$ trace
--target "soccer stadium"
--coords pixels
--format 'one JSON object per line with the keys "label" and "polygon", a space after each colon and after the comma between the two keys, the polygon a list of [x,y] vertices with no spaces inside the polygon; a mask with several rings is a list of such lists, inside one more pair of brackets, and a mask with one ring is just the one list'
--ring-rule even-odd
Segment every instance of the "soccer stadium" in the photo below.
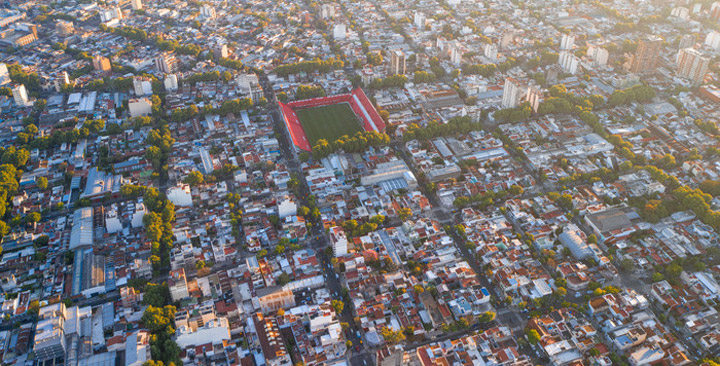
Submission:
{"label": "soccer stadium", "polygon": [[344,135],[351,136],[360,131],[371,131],[382,132],[385,128],[385,123],[364,92],[360,87],[349,93],[320,98],[316,98],[286,103],[279,102],[280,109],[287,129],[297,149],[309,152],[318,140],[324,139],[331,143]]}

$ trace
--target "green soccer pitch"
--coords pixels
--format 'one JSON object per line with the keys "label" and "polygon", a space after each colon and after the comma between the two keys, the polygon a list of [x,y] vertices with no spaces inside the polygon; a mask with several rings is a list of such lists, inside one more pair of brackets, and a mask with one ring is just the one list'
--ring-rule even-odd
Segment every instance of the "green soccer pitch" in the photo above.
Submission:
{"label": "green soccer pitch", "polygon": [[348,103],[340,103],[331,105],[300,109],[296,111],[297,116],[302,126],[306,136],[310,142],[310,146],[314,146],[318,140],[324,139],[331,143],[344,135],[352,136],[357,132],[363,131],[358,118],[352,110]]}

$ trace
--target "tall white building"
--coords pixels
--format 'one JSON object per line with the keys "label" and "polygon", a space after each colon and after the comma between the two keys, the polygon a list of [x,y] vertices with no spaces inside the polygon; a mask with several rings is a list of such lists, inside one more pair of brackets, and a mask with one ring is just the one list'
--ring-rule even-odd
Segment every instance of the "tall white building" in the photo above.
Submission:
{"label": "tall white building", "polygon": [[676,63],[677,63],[677,71],[678,75],[684,78],[692,80],[695,83],[701,83],[704,79],[705,73],[706,75],[710,62],[710,58],[704,55],[699,51],[692,48],[686,48],[678,52]]}
{"label": "tall white building", "polygon": [[688,20],[690,16],[690,12],[688,8],[682,7],[677,7],[673,9],[672,8],[671,15],[673,17],[675,17],[682,20]]}
{"label": "tall white building", "polygon": [[134,228],[142,227],[143,225],[143,218],[147,211],[145,206],[144,203],[135,203],[135,211],[133,214],[131,221],[131,226]]}
{"label": "tall white building", "polygon": [[518,106],[521,96],[521,85],[516,79],[512,78],[506,78],[503,93],[502,108],[513,108]]}
{"label": "tall white building", "polygon": [[159,72],[166,73],[171,73],[175,71],[176,66],[178,62],[174,54],[168,52],[164,52],[157,56],[154,60],[155,67]]}
{"label": "tall white building", "polygon": [[121,9],[118,7],[113,7],[115,8],[105,9],[101,9],[99,13],[100,15],[101,21],[104,23],[110,22],[114,20],[120,20],[123,18]]}
{"label": "tall white building", "polygon": [[216,18],[216,11],[214,7],[208,4],[204,4],[201,8],[200,10],[200,14],[205,17],[207,18],[214,19]]}
{"label": "tall white building", "polygon": [[580,62],[579,58],[574,55],[568,51],[561,51],[559,57],[558,62],[561,66],[564,71],[572,74],[576,74]]}
{"label": "tall white building", "polygon": [[575,35],[563,34],[561,38],[560,47],[561,50],[570,50],[574,47]]}
{"label": "tall white building", "polygon": [[277,204],[278,216],[281,220],[289,216],[293,216],[297,214],[297,205],[290,197],[286,197],[281,200],[279,200]]}
{"label": "tall white building", "polygon": [[331,19],[335,17],[335,9],[334,5],[330,4],[323,4],[321,7],[321,17],[324,19]]}
{"label": "tall white building", "polygon": [[345,40],[347,36],[347,28],[345,24],[343,23],[339,23],[341,24],[336,24],[333,28],[333,39],[338,40]]}
{"label": "tall white building", "polygon": [[105,225],[107,233],[116,233],[122,230],[123,228],[122,224],[118,215],[117,206],[113,205],[105,212]]}
{"label": "tall white building", "polygon": [[133,77],[133,88],[135,95],[139,97],[152,94],[152,85],[150,81],[146,80],[139,76]]}
{"label": "tall white building", "polygon": [[587,56],[591,58],[594,66],[599,66],[601,67],[606,65],[609,58],[609,52],[604,48],[594,44],[588,43]]}
{"label": "tall white building", "polygon": [[536,86],[528,86],[528,88],[524,100],[529,103],[533,111],[537,112],[542,94],[542,92],[540,88]]}
{"label": "tall white building", "polygon": [[20,84],[12,88],[12,93],[14,101],[17,106],[24,107],[28,104],[29,99],[28,98],[27,90],[23,84]]}
{"label": "tall white building", "polygon": [[498,47],[496,44],[492,43],[490,44],[486,44],[484,48],[484,56],[490,60],[494,62],[496,62],[498,58]]}
{"label": "tall white building", "polygon": [[9,71],[6,64],[2,63],[0,63],[0,85],[5,85],[11,83],[11,80],[9,76]]}
{"label": "tall white building", "polygon": [[452,64],[456,66],[460,66],[462,61],[463,53],[463,51],[457,45],[453,45],[451,48],[450,53],[450,59]]}
{"label": "tall white building", "polygon": [[238,74],[235,79],[236,84],[237,83],[239,91],[241,95],[249,97],[255,104],[262,99],[264,95],[262,87],[256,74]]}
{"label": "tall white building", "polygon": [[712,31],[706,36],[705,41],[705,45],[706,45],[715,50],[720,50],[720,34],[716,31]]}
{"label": "tall white building", "polygon": [[425,26],[426,20],[425,14],[419,11],[416,11],[414,15],[414,25],[421,30],[423,30]]}
{"label": "tall white building", "polygon": [[347,247],[348,241],[343,229],[339,226],[335,226],[330,228],[330,238],[333,250],[334,257],[339,257],[343,256],[347,254]]}
{"label": "tall white building", "polygon": [[177,91],[178,89],[178,82],[177,75],[175,74],[168,74],[164,80],[164,86],[167,91]]}
{"label": "tall white building", "polygon": [[189,297],[186,276],[184,268],[182,267],[176,270],[170,271],[168,281],[168,285],[170,292],[171,297],[173,301],[179,301]]}
{"label": "tall white building", "polygon": [[131,5],[133,10],[140,10],[143,8],[142,1],[143,0],[131,0]]}

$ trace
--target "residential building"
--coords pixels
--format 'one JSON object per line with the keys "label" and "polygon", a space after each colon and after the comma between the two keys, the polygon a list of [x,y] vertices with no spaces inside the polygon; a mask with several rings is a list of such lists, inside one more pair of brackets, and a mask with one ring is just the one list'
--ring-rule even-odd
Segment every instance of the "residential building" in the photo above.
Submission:
{"label": "residential building", "polygon": [[177,64],[177,59],[172,53],[168,52],[164,52],[156,57],[154,60],[155,67],[159,72],[167,74],[172,73],[175,71]]}
{"label": "residential building", "polygon": [[174,187],[169,188],[166,193],[168,198],[174,205],[182,207],[193,207],[191,191],[189,184],[181,184]]}
{"label": "residential building", "polygon": [[344,23],[340,23],[333,26],[333,39],[340,41],[345,40],[347,36],[347,28],[345,24]]}
{"label": "residential building", "polygon": [[569,51],[561,51],[559,55],[558,62],[564,71],[571,74],[575,74],[577,73],[580,62],[579,58]]}
{"label": "residential building", "polygon": [[164,82],[164,86],[166,90],[166,91],[173,92],[178,90],[178,82],[177,75],[175,74],[169,74],[165,77]]}
{"label": "residential building", "polygon": [[655,34],[641,38],[638,42],[638,46],[631,63],[630,67],[630,71],[634,73],[647,73],[654,72],[658,65],[660,58],[660,50],[663,43],[663,39]]}
{"label": "residential building", "polygon": [[506,78],[504,87],[503,91],[502,106],[504,108],[513,108],[518,106],[521,99],[521,86],[519,82],[515,79],[511,78]]}
{"label": "residential building", "polygon": [[677,72],[679,76],[690,80],[696,83],[702,83],[709,66],[710,58],[699,51],[692,48],[687,48],[679,51],[677,57]]}
{"label": "residential building", "polygon": [[340,257],[346,255],[348,252],[348,241],[344,231],[341,227],[335,226],[330,228],[330,233],[329,233],[334,255],[336,257]]}
{"label": "residential building", "polygon": [[575,36],[571,34],[563,34],[561,38],[560,45],[560,50],[572,50],[574,46],[575,38]]}
{"label": "residential building", "polygon": [[18,84],[12,88],[12,93],[13,99],[16,105],[20,107],[24,107],[28,105],[29,100],[26,88],[23,84]]}
{"label": "residential building", "polygon": [[404,52],[400,50],[394,50],[390,52],[391,54],[390,71],[390,75],[404,75],[406,72],[406,58]]}
{"label": "residential building", "polygon": [[131,117],[136,117],[148,115],[152,114],[152,102],[147,98],[138,98],[134,99],[130,99],[128,102],[128,106]]}
{"label": "residential building", "polygon": [[416,11],[414,14],[414,26],[421,30],[424,30],[426,22],[426,18],[424,13],[420,11]]}
{"label": "residential building", "polygon": [[265,361],[268,366],[291,366],[292,361],[288,353],[284,338],[282,336],[276,319],[271,317],[266,317],[259,313],[253,316],[254,327]]}
{"label": "residential building", "polygon": [[333,19],[335,16],[335,8],[334,4],[323,4],[321,7],[321,17],[324,19]]}
{"label": "residential building", "polygon": [[55,25],[57,31],[59,35],[64,37],[72,35],[74,32],[74,27],[73,22],[69,21],[57,20]]}
{"label": "residential building", "polygon": [[696,41],[696,39],[695,35],[691,34],[687,34],[683,35],[679,43],[678,49],[681,50],[687,48],[691,48],[695,45]]}
{"label": "residential building", "polygon": [[602,67],[606,65],[608,61],[609,57],[609,52],[604,48],[598,45],[588,42],[587,56],[589,56],[593,61],[593,65],[596,66]]}
{"label": "residential building", "polygon": [[168,281],[168,288],[169,288],[171,297],[173,301],[179,301],[189,297],[187,282],[184,268],[179,268],[179,269],[170,271]]}
{"label": "residential building", "polygon": [[705,42],[704,40],[705,45],[706,45],[714,50],[720,50],[720,32],[714,31],[714,30],[710,32],[709,32],[705,38]]}
{"label": "residential building", "polygon": [[280,309],[286,309],[295,306],[295,297],[292,291],[288,290],[276,289],[278,288],[272,289],[267,288],[265,289],[259,290],[258,296],[258,300],[260,307],[260,309],[265,315],[276,311]]}

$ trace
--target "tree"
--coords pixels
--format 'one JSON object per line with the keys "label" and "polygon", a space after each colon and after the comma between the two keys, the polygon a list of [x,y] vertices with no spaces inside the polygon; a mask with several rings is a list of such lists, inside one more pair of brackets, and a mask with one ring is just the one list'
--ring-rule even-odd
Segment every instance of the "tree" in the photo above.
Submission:
{"label": "tree", "polygon": [[399,209],[398,209],[397,213],[400,220],[403,221],[412,216],[412,211],[410,208],[404,207]]}
{"label": "tree", "polygon": [[514,196],[517,196],[523,194],[524,190],[523,187],[522,187],[518,185],[512,185],[509,189],[509,193]]}
{"label": "tree", "polygon": [[275,254],[284,254],[286,249],[284,245],[280,244],[278,244],[275,248]]}
{"label": "tree", "polygon": [[627,271],[631,271],[634,270],[635,266],[635,265],[634,261],[630,258],[626,258],[621,261],[621,265],[623,269]]}
{"label": "tree", "polygon": [[39,189],[43,190],[47,189],[48,185],[48,181],[47,178],[43,177],[38,177],[36,181],[36,184]]}
{"label": "tree", "polygon": [[39,312],[39,308],[40,308],[38,300],[32,300],[29,304],[27,311],[29,314],[33,315],[37,315]]}
{"label": "tree", "polygon": [[663,274],[658,272],[654,272],[651,278],[653,282],[659,282],[664,280],[665,278]]}
{"label": "tree", "polygon": [[556,294],[560,297],[565,297],[567,294],[567,290],[563,287],[558,287],[555,291]]}
{"label": "tree", "polygon": [[41,214],[38,212],[30,212],[25,218],[25,222],[30,223],[36,223],[40,221],[41,219]]}
{"label": "tree", "polygon": [[395,344],[401,342],[405,339],[405,335],[401,330],[397,331],[395,331],[387,327],[383,327],[381,331],[381,334],[386,342],[386,343],[391,344]]}
{"label": "tree", "polygon": [[305,85],[301,85],[296,89],[295,96],[295,100],[300,100],[320,97],[324,97],[326,95],[324,89],[320,86]]}
{"label": "tree", "polygon": [[204,177],[202,173],[198,171],[193,171],[188,174],[188,176],[182,181],[187,184],[188,184],[193,187],[195,187],[203,183],[204,181]]}
{"label": "tree", "polygon": [[488,311],[483,313],[478,317],[478,321],[481,323],[486,323],[490,322],[494,320],[497,314],[491,311]]}
{"label": "tree", "polygon": [[683,270],[681,266],[678,263],[674,262],[665,267],[665,273],[668,277],[669,278],[675,278],[679,277]]}
{"label": "tree", "polygon": [[50,237],[47,235],[42,235],[34,240],[33,239],[34,246],[35,248],[39,248],[47,246],[49,242]]}
{"label": "tree", "polygon": [[145,287],[145,292],[143,296],[143,303],[150,306],[161,307],[167,304],[167,303],[170,298],[170,292],[167,283],[163,282],[162,284],[148,283]]}
{"label": "tree", "polygon": [[174,318],[176,310],[174,306],[167,305],[163,307],[149,306],[145,311],[141,319],[142,324],[149,330],[151,334],[150,341],[153,359],[156,364],[165,364],[169,365],[174,364],[180,364],[179,354],[181,350],[171,337],[175,334],[174,323]]}
{"label": "tree", "polygon": [[371,217],[369,221],[374,224],[379,225],[381,225],[385,220],[385,216],[381,215],[374,215],[376,216]]}
{"label": "tree", "polygon": [[344,303],[340,300],[332,300],[331,304],[335,310],[337,314],[341,314],[344,308]]}
{"label": "tree", "polygon": [[282,286],[290,282],[291,278],[290,277],[287,273],[283,272],[278,277],[276,281],[277,285]]}
{"label": "tree", "polygon": [[529,342],[534,345],[538,343],[541,338],[540,339],[540,334],[534,329],[526,329],[526,331],[525,332]]}

